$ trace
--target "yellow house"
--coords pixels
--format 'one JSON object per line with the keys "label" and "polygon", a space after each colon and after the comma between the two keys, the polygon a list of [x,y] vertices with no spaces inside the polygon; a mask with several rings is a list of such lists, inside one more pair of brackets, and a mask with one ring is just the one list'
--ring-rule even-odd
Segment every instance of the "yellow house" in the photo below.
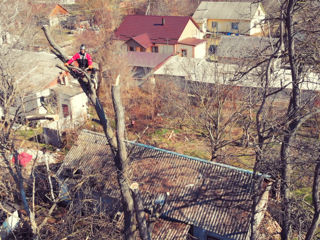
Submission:
{"label": "yellow house", "polygon": [[228,34],[251,35],[259,35],[263,33],[263,29],[262,25],[266,15],[261,3],[239,2],[214,2],[202,1],[194,13],[193,18],[200,27],[201,25],[203,31],[208,33],[223,34],[230,35]]}
{"label": "yellow house", "polygon": [[241,2],[216,2],[202,1],[193,15],[193,18],[205,34],[207,41],[207,51],[209,55],[215,54],[216,49],[219,44],[221,36],[226,35],[241,35],[260,36],[264,35],[264,22],[266,14],[261,3]]}

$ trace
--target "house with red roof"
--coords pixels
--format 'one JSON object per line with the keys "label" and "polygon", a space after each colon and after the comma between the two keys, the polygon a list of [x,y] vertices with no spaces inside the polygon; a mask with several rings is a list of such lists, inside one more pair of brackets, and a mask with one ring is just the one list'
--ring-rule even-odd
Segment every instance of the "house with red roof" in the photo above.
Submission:
{"label": "house with red roof", "polygon": [[130,15],[125,17],[119,28],[115,32],[116,39],[124,43],[124,50],[131,52],[146,52],[173,55],[179,55],[183,57],[200,58],[204,58],[206,55],[206,42],[203,38],[203,34],[196,22],[190,16],[161,16],[139,15]]}

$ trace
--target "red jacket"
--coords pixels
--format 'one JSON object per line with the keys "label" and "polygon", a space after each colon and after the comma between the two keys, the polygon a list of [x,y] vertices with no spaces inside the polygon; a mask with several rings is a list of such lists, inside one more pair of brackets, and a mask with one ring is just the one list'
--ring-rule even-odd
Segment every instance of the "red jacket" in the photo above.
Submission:
{"label": "red jacket", "polygon": [[82,55],[79,53],[77,53],[66,63],[70,64],[75,61],[77,61],[79,65],[80,68],[85,68],[93,64],[92,60],[91,55],[87,53],[86,52],[84,56],[83,54],[83,58]]}

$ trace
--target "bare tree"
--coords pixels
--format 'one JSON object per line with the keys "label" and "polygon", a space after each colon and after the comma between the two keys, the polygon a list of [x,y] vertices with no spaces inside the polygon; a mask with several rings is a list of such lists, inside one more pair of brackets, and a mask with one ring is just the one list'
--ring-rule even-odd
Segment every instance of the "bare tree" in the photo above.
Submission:
{"label": "bare tree", "polygon": [[[256,116],[256,125],[257,141],[256,160],[254,170],[256,174],[264,169],[267,155],[266,153],[271,150],[278,151],[279,166],[274,166],[277,171],[273,172],[273,176],[280,181],[280,198],[282,211],[279,220],[282,228],[281,237],[283,240],[292,238],[293,231],[298,232],[297,225],[294,219],[295,212],[293,210],[296,204],[293,194],[293,190],[297,189],[294,174],[299,168],[301,171],[301,161],[307,164],[310,159],[304,157],[303,153],[298,151],[302,140],[298,133],[302,130],[301,126],[305,123],[313,116],[319,113],[317,109],[312,107],[316,96],[315,91],[318,87],[316,83],[310,88],[308,84],[317,82],[316,74],[318,71],[317,62],[319,61],[318,56],[310,53],[316,49],[317,44],[308,44],[308,39],[313,39],[314,42],[318,43],[319,30],[314,27],[319,20],[315,15],[315,8],[319,4],[313,1],[305,2],[292,0],[282,1],[278,22],[280,39],[273,47],[274,51],[264,60],[253,66],[254,69],[261,68],[262,92],[261,99]],[[275,111],[272,117],[265,114],[277,106],[271,103],[280,98],[278,94],[286,97],[280,102],[288,104],[284,113],[284,108],[277,108],[281,111]],[[257,230],[255,223],[256,210],[253,205],[252,232],[251,239],[258,239]],[[315,212],[312,227],[317,222],[317,205],[315,205]],[[314,233],[313,227],[307,235],[309,239]],[[307,18],[310,24],[309,26],[303,23]],[[274,63],[278,62],[281,60],[280,68]],[[314,183],[317,184],[315,172]],[[257,193],[253,198],[258,198]],[[318,191],[316,186],[313,190]],[[315,197],[319,193],[314,193]],[[287,74],[278,74],[281,72]]]}
{"label": "bare tree", "polygon": [[[236,73],[235,67],[217,63],[210,63],[203,60],[182,58],[186,61],[176,62],[179,67],[181,74],[185,76],[185,80],[179,81],[180,86],[178,99],[175,98],[171,104],[177,106],[179,113],[176,117],[182,117],[184,124],[191,127],[194,133],[205,138],[208,143],[212,161],[224,161],[224,157],[228,154],[223,149],[228,146],[240,143],[242,138],[242,130],[240,126],[249,116],[248,111],[250,107],[250,98],[245,94],[247,90],[232,83]],[[171,69],[168,69],[168,74],[172,74]]]}

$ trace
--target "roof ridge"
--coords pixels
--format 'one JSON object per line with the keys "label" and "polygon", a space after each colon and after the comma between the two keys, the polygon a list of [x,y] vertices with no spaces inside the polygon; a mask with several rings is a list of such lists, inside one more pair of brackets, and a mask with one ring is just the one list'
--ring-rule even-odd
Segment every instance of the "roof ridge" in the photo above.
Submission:
{"label": "roof ridge", "polygon": [[139,143],[132,141],[125,140],[125,142],[127,142],[131,144],[139,146],[156,150],[183,157],[189,159],[198,161],[202,162],[219,166],[247,173],[252,174],[253,174],[253,171],[241,168],[236,167],[229,165],[221,163],[219,163],[195,157],[182,154],[168,150],[159,148],[153,146],[140,143]]}
{"label": "roof ridge", "polygon": [[[236,167],[229,165],[221,163],[214,162],[199,158],[182,154],[168,150],[159,148],[153,146],[140,143],[138,143],[134,141],[125,140],[125,142],[135,145],[151,149],[167,153],[182,157],[192,160],[194,160],[209,164],[211,164],[226,168],[242,172],[250,174],[253,174],[253,171],[241,168]],[[85,129],[81,130],[83,131],[94,135],[97,135],[101,137],[105,137],[106,136],[102,133],[99,133],[95,132]],[[265,178],[269,178],[272,176],[265,174],[263,174],[259,173],[259,175],[265,177]]]}

